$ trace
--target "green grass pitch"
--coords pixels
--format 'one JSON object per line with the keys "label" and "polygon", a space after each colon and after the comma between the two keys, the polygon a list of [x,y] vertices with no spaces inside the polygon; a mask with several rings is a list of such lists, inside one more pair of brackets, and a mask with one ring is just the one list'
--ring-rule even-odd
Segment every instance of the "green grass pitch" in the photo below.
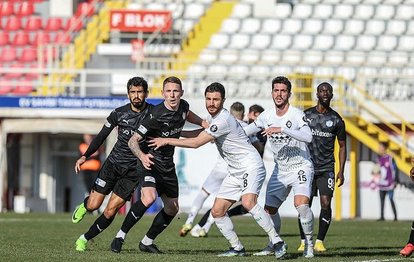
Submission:
{"label": "green grass pitch", "polygon": [[[215,257],[217,254],[228,249],[229,245],[214,225],[207,238],[198,239],[190,236],[182,237],[177,234],[186,217],[185,213],[178,215],[167,229],[157,238],[155,243],[166,254],[158,255],[146,254],[138,251],[138,244],[146,232],[152,222],[153,216],[147,215],[131,230],[124,244],[123,251],[119,254],[112,253],[109,247],[112,240],[122,223],[124,216],[118,215],[110,227],[89,243],[87,252],[76,252],[74,244],[79,235],[87,230],[96,217],[88,215],[78,224],[71,224],[71,214],[26,214],[0,213],[0,261],[138,261],[161,261],[165,262],[174,261],[274,261],[276,257],[255,257],[251,254],[260,250],[267,244],[267,236],[250,216],[232,217],[237,232],[249,255],[248,257],[226,258]],[[398,255],[400,249],[406,244],[411,226],[411,221],[389,221],[383,222],[360,220],[353,220],[333,221],[325,242],[327,252],[316,255],[311,261],[413,261],[413,258],[403,258]],[[296,250],[299,243],[299,238],[296,219],[290,218],[282,218],[282,236],[288,245],[289,261],[309,261],[301,256]],[[317,230],[317,221],[315,221],[315,233]]]}

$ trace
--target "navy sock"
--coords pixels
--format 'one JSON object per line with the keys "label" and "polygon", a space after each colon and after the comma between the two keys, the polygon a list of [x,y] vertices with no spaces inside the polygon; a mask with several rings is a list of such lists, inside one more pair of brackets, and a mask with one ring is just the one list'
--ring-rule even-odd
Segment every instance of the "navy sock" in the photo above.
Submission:
{"label": "navy sock", "polygon": [[103,213],[102,215],[98,217],[89,229],[84,235],[87,240],[89,240],[93,238],[99,234],[109,226],[112,222],[114,218],[115,217],[107,218],[105,217]]}
{"label": "navy sock", "polygon": [[330,225],[332,216],[332,209],[330,208],[328,209],[321,209],[319,219],[319,229],[317,239],[323,241],[326,235]]}
{"label": "navy sock", "polygon": [[148,208],[142,203],[141,199],[138,199],[131,207],[127,215],[124,220],[123,225],[122,223],[121,229],[123,232],[128,233],[131,228],[139,221],[144,214]]}
{"label": "navy sock", "polygon": [[149,238],[154,240],[171,222],[175,216],[171,216],[165,213],[164,209],[162,209],[156,216],[154,219],[152,224],[146,235]]}

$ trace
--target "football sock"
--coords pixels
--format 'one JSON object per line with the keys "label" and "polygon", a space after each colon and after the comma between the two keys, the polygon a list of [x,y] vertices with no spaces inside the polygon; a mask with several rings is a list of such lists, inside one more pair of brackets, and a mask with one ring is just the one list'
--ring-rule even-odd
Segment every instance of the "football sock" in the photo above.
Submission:
{"label": "football sock", "polygon": [[259,205],[257,203],[249,212],[253,217],[260,227],[262,227],[264,231],[268,234],[269,238],[273,244],[275,244],[283,240],[280,237],[277,233],[275,229],[269,214]]}
{"label": "football sock", "polygon": [[213,224],[215,223],[215,221],[212,215],[211,216],[211,212],[210,211],[208,218],[208,219],[204,226],[202,228],[206,231],[204,232],[208,232]]}
{"label": "football sock", "polygon": [[114,216],[110,218],[106,218],[104,214],[102,214],[102,215],[98,217],[89,229],[84,235],[86,240],[89,240],[95,237],[96,236],[108,227],[112,222],[115,216]]}
{"label": "football sock", "polygon": [[144,214],[148,208],[142,203],[141,199],[138,199],[131,207],[122,224],[121,229],[123,232],[127,234],[132,227],[139,221]]}
{"label": "football sock", "polygon": [[414,246],[414,220],[411,227],[411,232],[410,234],[408,243],[412,243]]}
{"label": "football sock", "polygon": [[227,211],[227,212],[230,217],[232,216],[243,215],[249,212],[241,205],[239,205],[235,207]]}
{"label": "football sock", "polygon": [[330,208],[328,209],[321,209],[319,219],[319,229],[317,239],[322,241],[324,240],[330,225],[332,216],[332,209]]}
{"label": "football sock", "polygon": [[201,190],[194,200],[190,212],[186,221],[185,224],[191,224],[195,221],[194,220],[202,206],[206,199],[208,198],[209,194],[203,190]]}
{"label": "football sock", "polygon": [[241,250],[243,247],[235,231],[231,220],[227,214],[226,214],[222,217],[214,218],[216,224],[218,228],[222,234],[229,242],[231,246],[232,247],[236,250]]}
{"label": "football sock", "polygon": [[209,209],[203,216],[198,224],[202,227],[205,225],[209,218],[210,217],[211,209]]}
{"label": "football sock", "polygon": [[148,246],[153,244],[153,239],[151,239],[145,235],[141,242],[145,245]]}
{"label": "football sock", "polygon": [[273,222],[274,227],[277,233],[280,234],[281,224],[281,220],[279,212],[274,213],[276,214],[271,214],[270,216]]}
{"label": "football sock", "polygon": [[305,235],[302,228],[301,222],[299,217],[298,215],[298,219],[297,222],[298,220],[298,225],[301,239],[303,240],[305,239]]}
{"label": "football sock", "polygon": [[147,237],[151,239],[155,239],[171,222],[175,216],[172,216],[165,213],[164,208],[160,210],[160,211],[156,216],[154,219],[152,224],[146,235]]}
{"label": "football sock", "polygon": [[304,204],[297,207],[296,208],[299,214],[299,216],[302,228],[305,235],[306,244],[307,243],[311,243],[312,241],[313,227],[313,214],[308,204]]}

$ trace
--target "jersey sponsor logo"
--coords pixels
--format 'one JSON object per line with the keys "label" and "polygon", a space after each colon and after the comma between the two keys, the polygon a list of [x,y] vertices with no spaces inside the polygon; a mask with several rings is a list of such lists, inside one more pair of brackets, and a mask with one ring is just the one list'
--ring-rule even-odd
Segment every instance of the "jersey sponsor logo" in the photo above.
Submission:
{"label": "jersey sponsor logo", "polygon": [[149,182],[156,183],[156,181],[154,177],[150,176],[145,176],[144,179],[145,182]]}
{"label": "jersey sponsor logo", "polygon": [[286,123],[286,125],[289,129],[290,127],[291,129],[292,123],[289,119]]}
{"label": "jersey sponsor logo", "polygon": [[96,184],[101,187],[105,187],[106,183],[105,181],[99,178],[97,178],[95,182],[95,184]]}
{"label": "jersey sponsor logo", "polygon": [[138,131],[142,133],[143,134],[145,134],[149,131],[142,125],[140,125],[138,129]]}
{"label": "jersey sponsor logo", "polygon": [[326,122],[326,126],[328,127],[332,127],[333,125],[333,121],[329,120],[327,121]]}
{"label": "jersey sponsor logo", "polygon": [[172,136],[182,131],[183,127],[179,127],[181,128],[176,128],[172,130],[165,132],[161,132],[162,136],[165,137]]}
{"label": "jersey sponsor logo", "polygon": [[210,127],[210,131],[215,132],[219,129],[218,128],[217,125],[213,125]]}
{"label": "jersey sponsor logo", "polygon": [[104,125],[108,128],[112,127],[111,126],[111,125],[107,120]]}
{"label": "jersey sponsor logo", "polygon": [[306,116],[303,116],[303,121],[309,123],[310,125],[313,119],[309,118],[306,118]]}
{"label": "jersey sponsor logo", "polygon": [[312,134],[313,136],[326,137],[332,137],[333,135],[332,133],[328,132],[324,132],[316,129],[312,129]]}

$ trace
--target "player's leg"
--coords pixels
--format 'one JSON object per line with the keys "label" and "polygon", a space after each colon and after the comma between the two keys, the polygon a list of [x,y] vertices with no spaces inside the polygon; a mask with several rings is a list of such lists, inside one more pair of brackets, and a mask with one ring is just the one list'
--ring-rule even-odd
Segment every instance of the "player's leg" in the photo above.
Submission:
{"label": "player's leg", "polygon": [[79,223],[83,218],[86,214],[88,212],[92,212],[96,210],[100,207],[104,200],[106,195],[95,191],[95,190],[90,191],[90,195],[86,197],[82,203],[78,205],[72,214],[72,222],[75,223]]}
{"label": "player's leg", "polygon": [[[211,213],[211,209],[209,209],[203,216],[200,220],[198,224],[193,227],[190,232],[190,234],[194,237],[203,237],[207,236],[207,234],[212,224],[209,223],[214,223],[214,218],[212,218]],[[211,218],[210,220],[208,219]],[[207,227],[207,232],[206,230]]]}
{"label": "player's leg", "polygon": [[385,199],[387,192],[387,191],[380,190],[379,192],[380,198],[380,217],[379,221],[385,220],[384,219],[384,213]]}
{"label": "player's leg", "polygon": [[[324,173],[320,173],[316,172],[312,181],[312,191],[309,201],[309,207],[313,206],[312,205],[313,199],[316,195],[317,196],[318,189],[321,188],[321,184],[323,179],[322,174]],[[299,246],[297,250],[302,253],[305,249],[305,234],[304,234],[300,218],[298,213],[298,224],[301,241]]]}
{"label": "player's leg", "polygon": [[407,257],[411,256],[414,252],[414,221],[413,221],[411,226],[411,230],[408,242],[404,248],[400,251],[400,255]]}
{"label": "player's leg", "polygon": [[394,221],[397,221],[397,213],[395,204],[394,199],[394,190],[392,189],[387,192],[390,202],[394,216]]}
{"label": "player's leg", "polygon": [[180,236],[184,237],[192,229],[192,225],[199,211],[203,205],[206,199],[209,197],[210,193],[208,192],[203,188],[202,188],[197,195],[192,204],[192,206],[189,214],[185,223],[182,227],[180,231]]}
{"label": "player's leg", "polygon": [[249,212],[244,208],[245,207],[241,204],[237,205],[236,205],[232,207],[227,211],[229,212],[227,212],[230,217],[239,215],[243,215]]}

